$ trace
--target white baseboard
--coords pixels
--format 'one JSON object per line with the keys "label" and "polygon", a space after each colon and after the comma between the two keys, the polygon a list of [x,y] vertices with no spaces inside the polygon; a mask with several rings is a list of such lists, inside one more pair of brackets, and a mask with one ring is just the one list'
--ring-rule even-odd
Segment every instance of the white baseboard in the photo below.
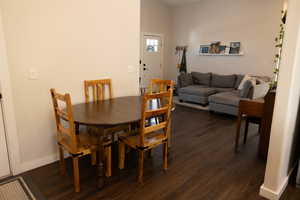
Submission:
{"label": "white baseboard", "polygon": [[[54,162],[58,161],[59,158],[58,153],[54,153],[56,154],[49,155],[42,158],[37,159],[30,161],[22,163],[18,168],[18,171],[12,175],[17,175],[27,171],[35,169],[42,166],[50,164]],[[64,154],[65,159],[66,157],[67,159],[70,155],[66,152]]]}
{"label": "white baseboard", "polygon": [[54,155],[51,155],[41,158],[35,160],[22,163],[20,169],[20,173],[21,173],[37,168],[54,162],[58,160],[58,155],[56,154],[52,154]]}
{"label": "white baseboard", "polygon": [[286,188],[288,184],[289,178],[289,176],[287,176],[281,186],[277,191],[272,190],[264,186],[264,183],[261,187],[260,190],[260,196],[264,197],[270,200],[279,200]]}

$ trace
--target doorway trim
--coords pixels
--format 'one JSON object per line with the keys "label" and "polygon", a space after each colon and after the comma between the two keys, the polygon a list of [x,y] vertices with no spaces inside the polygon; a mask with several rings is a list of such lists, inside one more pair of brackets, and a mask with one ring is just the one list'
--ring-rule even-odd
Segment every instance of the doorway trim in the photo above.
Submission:
{"label": "doorway trim", "polygon": [[20,159],[19,142],[16,123],[14,106],[13,101],[13,96],[12,92],[10,75],[8,63],[7,58],[6,46],[6,42],[3,29],[2,17],[2,13],[0,13],[0,57],[1,55],[0,64],[0,83],[1,91],[3,95],[2,99],[3,109],[3,117],[6,135],[6,138],[8,146],[8,150],[9,162],[11,170],[12,175],[16,175],[22,172]]}
{"label": "doorway trim", "polygon": [[[164,63],[165,65],[164,55],[165,43],[164,34],[155,33],[147,32],[141,32],[140,45],[140,60],[143,61],[143,55],[144,41],[144,36],[153,36],[160,37],[161,39],[161,59],[160,57],[161,65],[161,74],[163,78],[164,76],[164,70],[165,68]],[[139,80],[140,80],[141,77],[141,65],[140,63],[139,72]],[[140,81],[139,82],[140,87],[141,85],[141,81]]]}

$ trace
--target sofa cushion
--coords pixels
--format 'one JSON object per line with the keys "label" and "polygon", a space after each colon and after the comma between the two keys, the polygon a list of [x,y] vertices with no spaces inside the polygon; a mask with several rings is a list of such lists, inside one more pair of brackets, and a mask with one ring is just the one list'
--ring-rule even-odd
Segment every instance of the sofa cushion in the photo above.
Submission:
{"label": "sofa cushion", "polygon": [[179,87],[186,87],[190,85],[193,85],[193,79],[191,74],[183,73],[181,73],[178,77],[178,81]]}
{"label": "sofa cushion", "polygon": [[204,73],[196,72],[192,72],[191,74],[193,78],[194,83],[200,85],[210,86],[211,78],[211,73]]}
{"label": "sofa cushion", "polygon": [[224,92],[229,92],[234,90],[234,88],[213,88],[215,89],[217,93]]}
{"label": "sofa cushion", "polygon": [[240,97],[239,91],[235,90],[234,91],[228,92],[218,93],[210,96],[208,101],[216,104],[221,104],[234,106],[238,106],[241,98]]}
{"label": "sofa cushion", "polygon": [[238,89],[239,86],[244,77],[244,75],[239,74],[237,75],[236,76],[236,80],[234,88],[237,89]]}
{"label": "sofa cushion", "polygon": [[236,79],[236,76],[234,75],[224,75],[212,74],[211,85],[212,87],[225,88],[234,88]]}
{"label": "sofa cushion", "polygon": [[190,86],[189,86],[182,88],[179,89],[179,93],[182,94],[189,94],[198,96],[207,97],[211,95],[216,93],[216,90],[214,88],[210,88],[200,85],[192,85]]}

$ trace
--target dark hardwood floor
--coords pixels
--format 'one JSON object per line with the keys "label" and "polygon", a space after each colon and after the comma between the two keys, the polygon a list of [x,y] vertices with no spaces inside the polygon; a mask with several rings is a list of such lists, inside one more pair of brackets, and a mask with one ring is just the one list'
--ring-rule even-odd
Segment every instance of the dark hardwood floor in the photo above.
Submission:
{"label": "dark hardwood floor", "polygon": [[[70,199],[80,199],[135,200],[161,199],[170,200],[191,200],[195,199],[212,200],[262,200],[258,193],[264,177],[265,163],[257,158],[257,148],[258,142],[257,131],[257,127],[253,125],[249,130],[249,136],[247,145],[242,145],[238,154],[234,154],[235,118],[223,115],[213,114],[206,111],[200,111],[188,108],[177,106],[175,113],[173,115],[173,127],[172,150],[169,157],[169,170],[165,173],[162,169],[162,149],[159,147],[155,150],[153,158],[146,158],[145,165],[144,185],[137,184],[137,153],[131,152],[126,158],[126,167],[123,173],[119,173],[119,169],[114,169],[113,173],[114,175],[106,187],[101,190],[97,189],[97,171],[95,167],[91,167],[89,158],[82,159],[80,163],[81,185],[81,192],[77,194],[73,192],[72,175],[72,167],[70,159],[67,162],[68,175],[63,177],[59,175],[58,162],[27,172],[23,175],[25,179],[30,182],[49,200]],[[300,199],[300,192],[290,185],[283,198],[285,200]],[[114,160],[117,160],[117,155],[114,155]],[[117,168],[117,161],[113,164]]]}

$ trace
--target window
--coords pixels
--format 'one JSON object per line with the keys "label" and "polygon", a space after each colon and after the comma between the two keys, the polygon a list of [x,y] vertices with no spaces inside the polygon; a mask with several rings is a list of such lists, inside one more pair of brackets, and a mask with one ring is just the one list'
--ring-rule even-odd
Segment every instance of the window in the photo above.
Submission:
{"label": "window", "polygon": [[146,39],[146,48],[147,52],[158,52],[159,41],[156,39]]}

